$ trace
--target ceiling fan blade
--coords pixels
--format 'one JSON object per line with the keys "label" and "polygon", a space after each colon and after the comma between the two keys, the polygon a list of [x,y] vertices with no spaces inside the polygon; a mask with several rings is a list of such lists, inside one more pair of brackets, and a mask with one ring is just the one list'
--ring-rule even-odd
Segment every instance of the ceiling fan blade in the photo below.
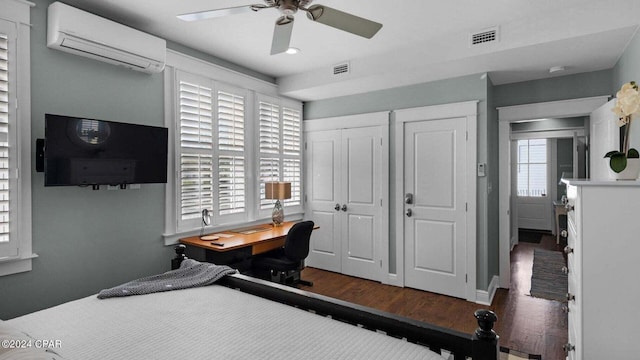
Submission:
{"label": "ceiling fan blade", "polygon": [[182,20],[187,21],[194,21],[207,19],[226,16],[231,15],[240,14],[249,12],[254,11],[250,5],[246,5],[244,6],[235,7],[220,9],[212,10],[190,13],[178,15],[177,17]]}
{"label": "ceiling fan blade", "polygon": [[277,20],[275,25],[272,43],[271,54],[272,55],[278,54],[286,51],[289,47],[294,21],[293,16],[283,16]]}
{"label": "ceiling fan blade", "polygon": [[313,5],[307,9],[307,15],[309,19],[344,31],[370,39],[382,28],[382,24],[338,10],[322,5]]}

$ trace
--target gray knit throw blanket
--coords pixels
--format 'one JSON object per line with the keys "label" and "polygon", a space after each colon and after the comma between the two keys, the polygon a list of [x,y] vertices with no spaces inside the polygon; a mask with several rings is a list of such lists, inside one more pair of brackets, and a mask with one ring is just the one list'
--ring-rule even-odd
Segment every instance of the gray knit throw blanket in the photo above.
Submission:
{"label": "gray knit throw blanket", "polygon": [[229,274],[233,274],[237,272],[236,270],[224,265],[221,266],[209,263],[202,263],[192,259],[186,259],[181,262],[180,268],[156,275],[145,277],[108,289],[104,289],[100,291],[97,297],[101,299],[145,294],[196,287],[209,285]]}

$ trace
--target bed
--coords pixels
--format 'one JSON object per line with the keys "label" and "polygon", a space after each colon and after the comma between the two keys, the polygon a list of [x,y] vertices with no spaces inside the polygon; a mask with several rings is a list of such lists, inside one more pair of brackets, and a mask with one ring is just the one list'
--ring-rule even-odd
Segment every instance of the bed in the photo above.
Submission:
{"label": "bed", "polygon": [[[0,323],[0,337],[3,341],[0,351],[0,359],[239,359],[363,359],[372,360],[395,359],[492,359],[498,359],[498,339],[492,329],[496,314],[485,310],[475,311],[480,326],[474,334],[466,334],[300,290],[237,274],[224,277],[213,285],[144,295],[99,299],[94,295]],[[9,344],[6,339],[23,339]]]}

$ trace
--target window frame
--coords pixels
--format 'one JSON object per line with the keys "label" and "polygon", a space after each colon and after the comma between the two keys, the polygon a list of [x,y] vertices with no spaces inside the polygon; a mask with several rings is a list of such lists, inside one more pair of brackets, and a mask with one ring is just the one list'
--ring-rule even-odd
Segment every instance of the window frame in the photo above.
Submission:
{"label": "window frame", "polygon": [[[245,212],[221,216],[217,213],[218,205],[218,139],[216,129],[213,134],[214,150],[213,182],[214,197],[212,224],[205,229],[208,233],[231,228],[235,226],[256,224],[271,221],[271,211],[261,211],[260,206],[259,179],[259,136],[258,97],[265,96],[300,112],[300,140],[302,144],[302,103],[297,100],[281,97],[275,84],[265,81],[168,49],[167,54],[167,64],[164,71],[165,124],[169,131],[169,142],[168,179],[165,189],[165,230],[163,236],[165,245],[175,244],[180,238],[199,234],[201,230],[201,220],[180,221],[180,138],[180,123],[179,119],[180,113],[178,98],[180,79],[186,74],[193,79],[199,79],[206,82],[208,87],[212,89],[212,95],[215,105],[212,110],[214,121],[213,127],[217,129],[217,98],[218,90],[238,92],[245,96],[244,143]],[[288,220],[302,219],[304,187],[302,167],[302,148],[300,155],[301,201],[299,206],[284,208]]]}
{"label": "window frame", "polygon": [[[520,166],[526,165],[527,169],[527,195],[519,195],[520,183],[516,180],[516,196],[520,198],[528,197],[531,198],[548,198],[550,189],[549,185],[550,181],[550,174],[549,170],[550,164],[550,144],[547,138],[529,138],[525,139],[520,139],[516,140],[516,149],[517,149],[515,162],[517,174],[520,170]],[[544,165],[545,171],[545,190],[544,194],[538,195],[531,195],[530,191],[531,177],[531,165]],[[535,141],[537,140],[543,140],[545,152],[544,156],[545,158],[544,162],[531,162],[531,141]],[[520,159],[520,147],[519,143],[526,141],[527,155],[527,161],[521,162]],[[533,146],[541,146],[541,144],[539,145],[534,144]]]}
{"label": "window frame", "polygon": [[9,174],[11,183],[9,192],[10,202],[10,242],[17,241],[18,249],[17,255],[0,259],[0,276],[29,271],[32,269],[32,259],[38,256],[32,252],[31,171],[31,139],[30,42],[30,10],[35,4],[21,0],[0,0],[0,6],[3,10],[3,26],[14,27],[14,34],[6,34],[13,38],[8,40],[15,43],[14,56],[9,58],[9,127],[16,130],[9,133],[10,149],[10,165]]}

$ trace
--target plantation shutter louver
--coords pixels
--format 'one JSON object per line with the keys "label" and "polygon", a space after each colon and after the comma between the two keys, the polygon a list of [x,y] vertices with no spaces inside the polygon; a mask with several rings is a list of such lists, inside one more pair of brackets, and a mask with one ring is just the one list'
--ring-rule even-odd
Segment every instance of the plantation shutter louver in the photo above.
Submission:
{"label": "plantation shutter louver", "polygon": [[260,177],[260,209],[269,209],[273,207],[274,200],[265,198],[265,183],[271,181],[280,181],[280,158],[276,157],[281,153],[280,140],[280,106],[269,102],[259,101],[259,131],[260,153],[259,165]]}
{"label": "plantation shutter louver", "polygon": [[218,142],[219,155],[218,160],[218,189],[219,211],[220,215],[241,213],[245,211],[245,130],[245,97],[225,91],[218,91],[217,98]]}
{"label": "plantation shutter louver", "polygon": [[[11,240],[10,233],[10,202],[9,162],[9,58],[9,40],[7,35],[0,33],[0,243],[7,243]],[[5,254],[0,253],[0,257]]]}
{"label": "plantation shutter louver", "polygon": [[291,155],[295,155],[299,156],[301,153],[301,120],[300,111],[290,109],[285,107],[283,110],[283,148],[284,154]]}
{"label": "plantation shutter louver", "polygon": [[284,157],[283,164],[283,181],[291,182],[291,198],[284,201],[284,206],[300,205],[302,196],[302,186],[301,149],[301,111],[283,107],[283,153]]}
{"label": "plantation shutter louver", "polygon": [[283,106],[279,106],[279,99],[268,99],[264,96],[264,100],[259,101],[259,178],[260,182],[259,195],[260,203],[259,210],[267,210],[272,208],[274,201],[265,199],[264,183],[270,181],[280,181],[291,182],[291,198],[283,201],[283,206],[301,205],[302,192],[301,165],[301,111]]}
{"label": "plantation shutter louver", "polygon": [[183,81],[179,82],[180,150],[180,207],[181,219],[184,220],[200,218],[203,209],[213,210],[213,116],[212,89],[207,87]]}

